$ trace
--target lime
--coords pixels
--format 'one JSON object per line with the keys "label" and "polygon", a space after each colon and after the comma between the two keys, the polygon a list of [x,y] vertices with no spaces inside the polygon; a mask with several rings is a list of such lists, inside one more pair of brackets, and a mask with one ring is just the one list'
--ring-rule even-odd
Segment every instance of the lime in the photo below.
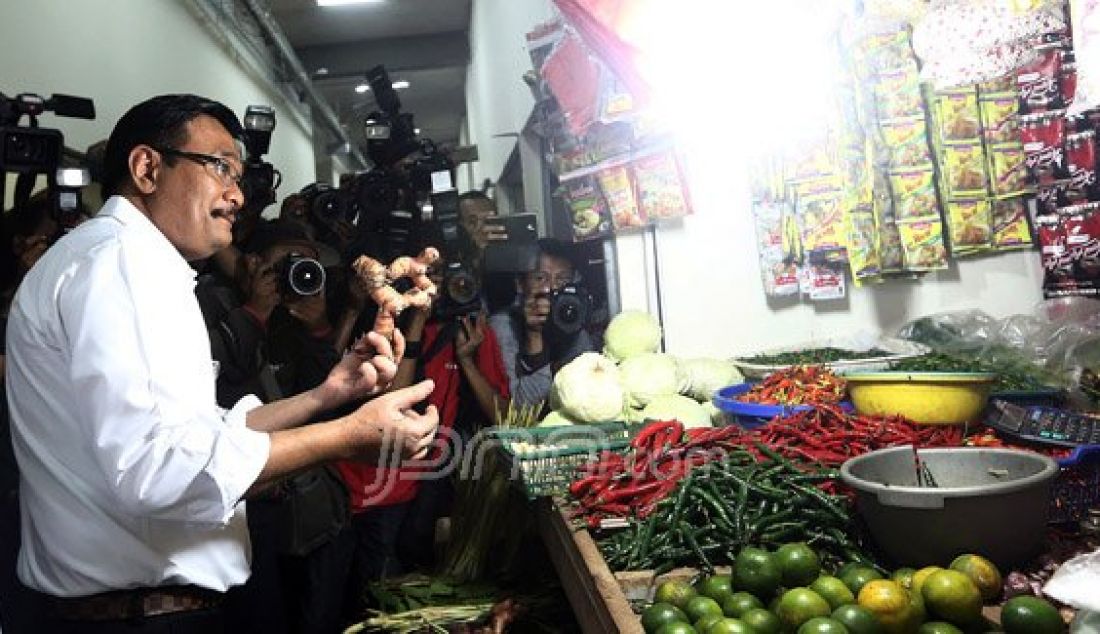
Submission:
{"label": "lime", "polygon": [[817,553],[805,543],[790,543],[780,546],[772,556],[781,572],[783,586],[791,587],[807,586],[821,574],[821,565]]}
{"label": "lime", "polygon": [[921,594],[928,610],[942,619],[957,625],[964,625],[978,620],[981,616],[982,603],[979,589],[969,577],[963,573],[955,570],[939,570],[928,575],[921,586]]}
{"label": "lime", "polygon": [[983,600],[988,603],[994,601],[1001,595],[1003,587],[1003,579],[1001,573],[995,565],[987,559],[979,555],[973,554],[964,554],[953,560],[950,565],[950,569],[964,573],[973,581],[978,588]]}
{"label": "lime", "polygon": [[709,597],[701,596],[696,596],[689,600],[684,609],[690,621],[693,622],[710,615],[724,616],[721,605],[715,600]]}
{"label": "lime", "polygon": [[841,605],[833,611],[831,617],[845,625],[851,634],[881,634],[882,628],[874,614],[866,608],[856,604]]}
{"label": "lime", "polygon": [[678,621],[666,624],[657,630],[656,634],[699,634],[693,626],[685,622]]}
{"label": "lime", "polygon": [[1060,634],[1066,631],[1065,624],[1056,608],[1046,600],[1038,597],[1028,596],[1019,596],[1008,600],[1003,606],[1001,614],[1001,624],[1006,634]]}
{"label": "lime", "polygon": [[684,581],[678,580],[671,580],[662,583],[657,587],[654,597],[655,602],[669,603],[679,608],[683,609],[689,600],[695,597],[698,593],[689,584]]}
{"label": "lime", "polygon": [[726,617],[721,619],[710,627],[705,634],[756,634],[752,628],[740,620]]}
{"label": "lime", "polygon": [[831,612],[828,602],[818,594],[807,588],[794,588],[783,594],[777,606],[776,613],[782,623],[788,628],[792,630],[796,629],[806,622],[815,617],[828,616]]}
{"label": "lime", "polygon": [[850,634],[845,625],[838,621],[827,617],[815,617],[801,625],[797,630],[797,634]]}
{"label": "lime", "polygon": [[782,623],[775,614],[765,609],[759,608],[754,608],[747,611],[741,615],[740,620],[750,627],[758,634],[780,634],[783,628]]}
{"label": "lime", "polygon": [[736,558],[733,569],[733,587],[738,590],[744,590],[754,595],[761,600],[766,600],[772,597],[782,582],[781,573],[771,554],[764,550],[752,547],[748,547],[742,550]]}
{"label": "lime", "polygon": [[739,618],[746,612],[751,609],[764,607],[761,601],[751,594],[742,591],[734,593],[725,599],[722,603],[722,609],[726,617]]}
{"label": "lime", "polygon": [[912,576],[909,590],[920,595],[923,584],[927,577],[934,573],[944,569],[938,566],[930,566],[917,570]]}
{"label": "lime", "polygon": [[896,570],[891,574],[891,579],[896,581],[909,591],[911,589],[913,577],[916,571],[912,568],[904,567]]}
{"label": "lime", "polygon": [[836,577],[828,576],[820,576],[811,583],[809,588],[823,597],[834,610],[838,607],[842,605],[855,603],[856,599],[854,594],[843,581]]}
{"label": "lime", "polygon": [[679,621],[685,621],[687,617],[683,612],[674,606],[666,602],[657,602],[646,608],[642,615],[641,621],[644,629],[647,633],[651,633],[656,632],[659,628],[668,623]]}
{"label": "lime", "polygon": [[719,615],[707,615],[696,621],[693,626],[697,632],[704,633],[708,631],[711,626],[724,618]]}
{"label": "lime", "polygon": [[917,629],[918,634],[963,634],[962,630],[949,623],[941,621],[931,621],[923,624]]}
{"label": "lime", "polygon": [[858,594],[858,604],[871,612],[886,632],[899,632],[906,631],[910,617],[911,595],[898,583],[892,580],[876,579],[868,582],[863,586]]}
{"label": "lime", "polygon": [[868,582],[874,580],[882,579],[882,575],[874,569],[868,566],[859,565],[848,568],[836,576],[849,588],[854,595],[858,595],[863,586]]}
{"label": "lime", "polygon": [[732,586],[732,580],[730,575],[715,575],[706,578],[697,583],[695,588],[698,594],[712,598],[720,602],[733,593]]}

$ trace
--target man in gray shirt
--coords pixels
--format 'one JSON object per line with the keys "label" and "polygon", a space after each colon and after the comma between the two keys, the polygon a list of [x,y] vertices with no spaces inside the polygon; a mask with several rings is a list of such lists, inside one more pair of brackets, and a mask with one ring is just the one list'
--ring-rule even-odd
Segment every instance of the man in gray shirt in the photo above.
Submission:
{"label": "man in gray shirt", "polygon": [[532,405],[546,400],[549,395],[554,372],[582,353],[594,349],[588,331],[583,329],[570,336],[555,336],[554,331],[546,326],[552,305],[548,294],[576,281],[576,270],[568,244],[552,239],[541,239],[539,243],[539,254],[537,268],[517,277],[518,304],[492,315],[489,322],[498,340],[509,380],[512,400],[515,405]]}

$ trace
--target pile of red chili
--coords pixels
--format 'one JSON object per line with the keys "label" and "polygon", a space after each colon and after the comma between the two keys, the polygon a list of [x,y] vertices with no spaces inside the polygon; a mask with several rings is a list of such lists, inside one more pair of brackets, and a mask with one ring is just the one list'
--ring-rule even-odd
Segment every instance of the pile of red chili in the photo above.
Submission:
{"label": "pile of red chili", "polygon": [[963,439],[963,430],[956,426],[917,425],[901,416],[870,416],[847,414],[834,405],[817,405],[814,409],[795,413],[784,418],[778,418],[751,431],[743,432],[742,442],[750,451],[754,450],[752,440],[760,442],[789,459],[813,462],[832,467],[838,466],[848,459],[882,448],[903,445],[922,447],[961,446]]}
{"label": "pile of red chili", "polygon": [[829,404],[841,402],[846,394],[846,382],[831,371],[821,366],[794,366],[790,368],[775,372],[736,399],[740,402],[767,405],[811,405],[820,403]]}

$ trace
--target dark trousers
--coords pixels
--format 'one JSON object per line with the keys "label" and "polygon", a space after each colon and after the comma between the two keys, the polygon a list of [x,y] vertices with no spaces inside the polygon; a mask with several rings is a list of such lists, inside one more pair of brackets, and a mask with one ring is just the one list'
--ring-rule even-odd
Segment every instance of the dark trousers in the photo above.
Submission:
{"label": "dark trousers", "polygon": [[225,620],[221,610],[207,610],[203,611],[184,612],[124,621],[91,622],[51,620],[35,632],[45,634],[227,634],[232,631],[226,628]]}
{"label": "dark trousers", "polygon": [[43,631],[42,621],[44,613],[41,595],[30,590],[21,584],[16,575],[16,563],[21,541],[20,512],[17,491],[0,491],[0,628],[7,634],[37,634]]}

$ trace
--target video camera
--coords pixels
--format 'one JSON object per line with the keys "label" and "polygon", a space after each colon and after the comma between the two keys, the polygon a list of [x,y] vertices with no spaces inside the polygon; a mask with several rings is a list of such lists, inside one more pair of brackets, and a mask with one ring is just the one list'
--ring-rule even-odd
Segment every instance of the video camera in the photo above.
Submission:
{"label": "video camera", "polygon": [[[39,127],[37,117],[47,112],[54,112],[57,116],[87,119],[95,119],[94,101],[87,98],[56,94],[47,99],[33,93],[22,93],[10,98],[0,92],[0,202],[4,201],[7,173],[17,173],[13,204],[18,208],[27,204],[38,176],[45,175],[53,217],[64,227],[71,226],[80,210],[80,189],[90,183],[89,171],[84,168],[61,168],[64,138],[59,130]],[[28,118],[25,126],[19,125],[24,116]]]}
{"label": "video camera", "polygon": [[258,105],[251,105],[247,107],[243,121],[246,156],[240,186],[245,198],[244,210],[252,213],[257,216],[277,199],[277,189],[281,182],[281,173],[270,163],[263,160],[263,155],[269,151],[271,136],[276,124],[274,109],[268,106]]}

